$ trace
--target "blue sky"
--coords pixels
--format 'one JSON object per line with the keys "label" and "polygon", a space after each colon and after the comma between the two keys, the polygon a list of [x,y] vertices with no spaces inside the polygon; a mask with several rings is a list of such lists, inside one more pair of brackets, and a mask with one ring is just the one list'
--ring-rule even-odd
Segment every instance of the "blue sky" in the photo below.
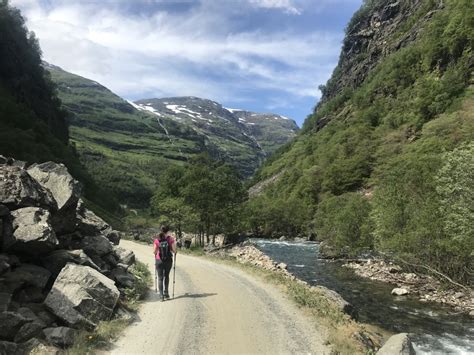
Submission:
{"label": "blue sky", "polygon": [[274,112],[293,118],[300,126],[321,95],[317,87],[326,82],[337,63],[345,26],[354,12],[360,7],[362,0],[80,0],[11,0],[11,4],[20,8],[26,18],[29,29],[35,31],[40,41],[44,59],[67,70],[99,82],[126,99],[133,100],[155,97],[184,96],[196,96],[215,100],[230,108],[239,108],[260,112]]}

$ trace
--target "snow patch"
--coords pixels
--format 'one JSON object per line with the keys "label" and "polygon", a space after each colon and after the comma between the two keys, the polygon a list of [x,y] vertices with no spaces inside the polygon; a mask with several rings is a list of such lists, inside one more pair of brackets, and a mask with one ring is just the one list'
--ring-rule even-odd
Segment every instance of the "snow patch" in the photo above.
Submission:
{"label": "snow patch", "polygon": [[138,110],[142,110],[141,106],[138,105],[131,101],[127,100],[126,99],[127,103],[128,103],[132,106]]}

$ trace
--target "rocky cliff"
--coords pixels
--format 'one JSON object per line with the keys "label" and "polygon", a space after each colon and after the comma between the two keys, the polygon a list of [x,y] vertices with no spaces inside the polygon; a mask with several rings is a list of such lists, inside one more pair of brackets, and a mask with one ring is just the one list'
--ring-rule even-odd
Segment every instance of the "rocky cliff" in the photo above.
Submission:
{"label": "rocky cliff", "polygon": [[118,300],[123,297],[127,288],[133,287],[135,278],[128,270],[135,262],[134,254],[119,247],[120,234],[84,206],[81,198],[81,185],[68,172],[64,165],[50,162],[30,165],[0,156],[0,354],[20,354],[35,351],[56,351],[55,347],[64,348],[71,346],[78,329],[93,330],[100,321],[110,319],[126,312],[118,304]]}

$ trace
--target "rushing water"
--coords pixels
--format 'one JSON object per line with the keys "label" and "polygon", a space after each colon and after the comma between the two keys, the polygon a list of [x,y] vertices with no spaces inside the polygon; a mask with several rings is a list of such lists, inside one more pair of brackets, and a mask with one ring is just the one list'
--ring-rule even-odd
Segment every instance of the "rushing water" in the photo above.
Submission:
{"label": "rushing water", "polygon": [[352,270],[342,267],[340,263],[318,258],[318,244],[313,242],[288,242],[253,239],[254,244],[275,261],[287,263],[289,272],[312,285],[323,285],[338,292],[357,309],[359,320],[366,323],[374,324],[394,332],[407,332],[412,334],[412,339],[416,352],[420,354],[474,354],[474,322],[469,316],[454,314],[451,308],[431,303],[423,303],[414,298],[406,297],[396,297],[391,295],[392,286],[386,283],[371,280],[357,276]]}

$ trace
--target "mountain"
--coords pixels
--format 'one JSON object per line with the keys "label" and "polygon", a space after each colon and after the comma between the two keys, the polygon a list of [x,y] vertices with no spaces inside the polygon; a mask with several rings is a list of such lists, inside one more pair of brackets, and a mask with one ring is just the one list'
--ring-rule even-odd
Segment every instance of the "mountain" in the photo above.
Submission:
{"label": "mountain", "polygon": [[[83,163],[99,185],[108,186],[122,203],[137,207],[145,207],[151,194],[156,188],[156,179],[167,166],[185,164],[192,157],[203,152],[209,153],[212,157],[230,163],[245,177],[251,176],[268,154],[262,147],[258,139],[262,137],[262,144],[266,147],[277,146],[291,139],[295,134],[297,127],[294,121],[286,120],[285,126],[290,128],[275,128],[274,141],[263,133],[252,135],[252,130],[233,113],[214,101],[190,97],[139,100],[135,103],[126,101],[97,82],[69,73],[54,65],[45,64],[58,88],[58,94],[65,108],[69,113],[70,137]],[[264,128],[266,119],[262,118],[258,126]],[[279,120],[273,120],[275,126],[280,126]]]}
{"label": "mountain", "polygon": [[[277,148],[294,138],[299,128],[294,121],[283,116],[269,113],[256,113],[243,110],[226,108],[214,101],[193,97],[172,97],[174,98],[151,99],[140,100],[135,102],[137,109],[150,112],[160,117],[168,117],[190,126],[195,130],[205,135],[214,146],[228,152],[235,150],[250,149],[256,152],[259,160],[271,155]],[[249,176],[254,172],[254,162],[252,158],[249,168],[244,175]]]}
{"label": "mountain", "polygon": [[352,254],[364,249],[386,252],[417,264],[424,264],[461,281],[468,280],[474,240],[472,213],[474,156],[474,119],[473,74],[474,3],[468,0],[420,1],[397,0],[366,0],[360,10],[356,12],[347,27],[339,62],[328,82],[320,87],[323,95],[314,112],[309,116],[297,138],[279,150],[256,174],[253,180],[252,198],[247,207],[247,224],[257,232],[269,236],[296,234],[316,236],[333,256]]}

